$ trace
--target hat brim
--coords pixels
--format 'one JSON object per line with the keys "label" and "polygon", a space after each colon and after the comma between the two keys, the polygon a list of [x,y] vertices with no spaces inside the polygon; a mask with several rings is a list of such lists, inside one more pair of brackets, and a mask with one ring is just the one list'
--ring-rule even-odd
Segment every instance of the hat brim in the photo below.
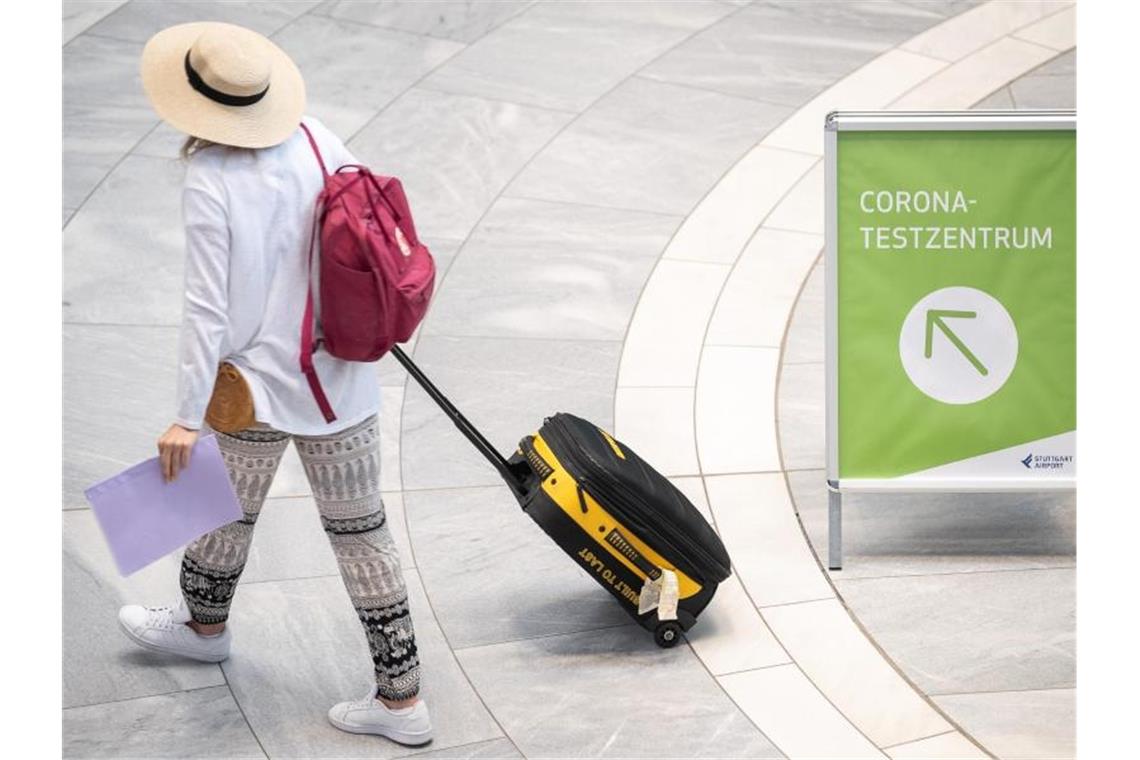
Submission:
{"label": "hat brim", "polygon": [[238,147],[259,148],[277,145],[289,137],[297,128],[304,112],[306,96],[304,82],[299,70],[286,53],[270,41],[266,40],[270,54],[270,85],[264,97],[254,104],[242,106],[224,105],[208,98],[190,85],[185,68],[185,56],[198,37],[209,28],[234,26],[220,22],[192,22],[169,27],[155,34],[147,43],[141,57],[141,78],[146,95],[161,118],[180,131],[212,142]]}

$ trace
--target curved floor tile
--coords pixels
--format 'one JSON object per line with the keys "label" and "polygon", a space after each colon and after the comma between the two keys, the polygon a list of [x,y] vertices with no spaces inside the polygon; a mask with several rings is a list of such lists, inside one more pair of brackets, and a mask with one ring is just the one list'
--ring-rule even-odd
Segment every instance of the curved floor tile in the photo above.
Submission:
{"label": "curved floor tile", "polygon": [[744,590],[739,578],[732,576],[717,588],[716,602],[702,614],[699,625],[686,634],[689,644],[712,675],[723,675],[792,662],[788,655],[758,614],[755,606]]}
{"label": "curved floor tile", "polygon": [[696,393],[696,432],[701,471],[706,474],[726,474],[750,472],[775,472],[781,469],[775,427],[772,423],[770,405],[776,389],[775,380],[780,350],[771,347],[727,346],[706,345],[702,353]]}
{"label": "curved floor tile", "polygon": [[715,313],[709,323],[705,345],[731,346],[780,347],[787,325],[787,317],[796,299],[802,282],[816,260],[824,244],[823,236],[816,234],[760,227],[743,250],[730,277],[722,290]]}
{"label": "curved floor tile", "polygon": [[858,731],[827,699],[795,664],[753,670],[721,677],[718,681],[736,703],[780,749],[788,758],[850,759],[883,758],[884,754],[865,736]]}
{"label": "curved floor tile", "polygon": [[662,259],[658,263],[642,292],[635,312],[630,322],[622,350],[618,387],[649,386],[694,387],[705,323],[711,314],[720,290],[729,271],[728,265]]}
{"label": "curved floor tile", "polygon": [[687,647],[660,650],[645,630],[632,624],[601,631],[543,637],[463,650],[456,652],[471,681],[512,740],[526,757],[707,758],[782,757],[780,753],[733,703]]}
{"label": "curved floor tile", "polygon": [[799,152],[769,148],[762,145],[753,148],[725,174],[685,220],[661,258],[732,264],[755,230],[755,218],[764,216],[781,201],[787,188],[803,176],[816,161],[816,157]]}
{"label": "curved floor tile", "polygon": [[705,477],[711,510],[733,562],[735,572],[755,606],[763,607],[832,598],[835,592],[820,571],[811,550],[802,539],[799,525],[782,473],[759,473]]}
{"label": "curved floor tile", "polygon": [[945,733],[919,740],[889,747],[885,751],[892,760],[940,760],[951,758],[958,760],[969,760],[987,758],[987,754],[955,730]]}
{"label": "curved floor tile", "polygon": [[1018,3],[988,2],[952,18],[900,45],[903,49],[947,61],[958,61],[1007,35],[1020,36],[1044,19],[1072,7],[1074,3],[1070,0],[1027,0]]}
{"label": "curved floor tile", "polygon": [[764,618],[795,661],[830,700],[881,748],[949,730],[953,727],[906,682],[858,628],[852,626],[847,612],[837,599],[830,599],[763,609]]}

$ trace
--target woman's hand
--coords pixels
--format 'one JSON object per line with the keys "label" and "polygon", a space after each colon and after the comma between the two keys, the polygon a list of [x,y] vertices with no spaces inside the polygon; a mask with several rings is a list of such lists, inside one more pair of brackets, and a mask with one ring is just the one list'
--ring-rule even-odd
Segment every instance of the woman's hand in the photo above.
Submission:
{"label": "woman's hand", "polygon": [[198,431],[186,428],[176,423],[171,425],[158,441],[158,447],[163,477],[166,482],[172,482],[181,470],[188,466],[192,449],[198,437]]}

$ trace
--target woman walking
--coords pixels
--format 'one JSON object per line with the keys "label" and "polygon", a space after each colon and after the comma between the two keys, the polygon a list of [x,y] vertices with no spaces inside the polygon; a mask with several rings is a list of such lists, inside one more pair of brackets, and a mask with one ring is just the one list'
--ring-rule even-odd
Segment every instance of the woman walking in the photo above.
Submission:
{"label": "woman walking", "polygon": [[309,280],[308,245],[323,174],[301,125],[303,119],[330,168],[357,161],[340,141],[314,118],[304,117],[305,89],[301,74],[285,53],[262,35],[227,23],[190,23],[162,30],[149,41],[142,55],[142,82],[158,115],[188,137],[182,153],[188,162],[183,198],[186,245],[185,297],[179,349],[177,413],[158,443],[165,478],[173,480],[186,465],[200,430],[213,428],[243,512],[243,518],[197,539],[186,549],[180,573],[182,600],[170,607],[123,606],[118,618],[128,638],[145,648],[214,663],[228,658],[232,633],[226,619],[248,554],[253,530],[282,454],[291,439],[304,465],[324,527],[371,650],[377,683],[364,699],[337,704],[328,711],[330,721],[341,730],[382,735],[404,744],[421,745],[432,738],[427,706],[419,696],[420,666],[405,584],[379,493],[379,385],[374,364],[342,361],[319,350],[312,358],[338,419],[330,424],[325,420],[299,367],[299,334]]}

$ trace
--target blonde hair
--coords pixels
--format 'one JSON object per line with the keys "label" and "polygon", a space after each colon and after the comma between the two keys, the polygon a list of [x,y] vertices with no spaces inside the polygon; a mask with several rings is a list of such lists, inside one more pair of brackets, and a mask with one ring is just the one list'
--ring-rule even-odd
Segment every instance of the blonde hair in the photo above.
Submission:
{"label": "blonde hair", "polygon": [[218,143],[216,143],[191,135],[185,140],[180,149],[179,154],[182,160],[187,160],[195,153]]}

